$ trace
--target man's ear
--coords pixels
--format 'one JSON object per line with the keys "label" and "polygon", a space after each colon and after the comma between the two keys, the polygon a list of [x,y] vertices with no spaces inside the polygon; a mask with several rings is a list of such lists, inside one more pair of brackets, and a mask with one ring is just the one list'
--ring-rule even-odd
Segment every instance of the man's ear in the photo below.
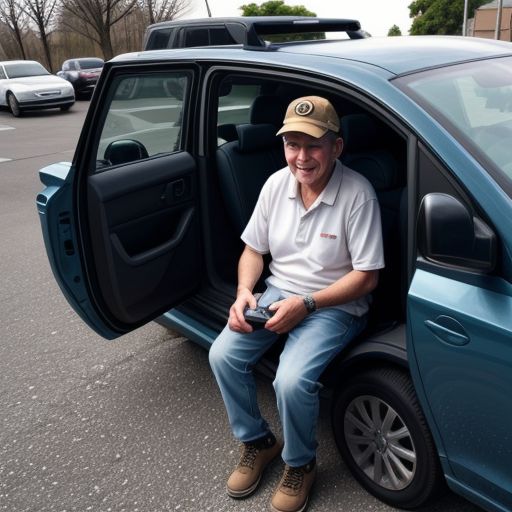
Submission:
{"label": "man's ear", "polygon": [[337,137],[334,148],[335,156],[335,158],[339,158],[342,153],[344,145],[343,139],[341,137]]}

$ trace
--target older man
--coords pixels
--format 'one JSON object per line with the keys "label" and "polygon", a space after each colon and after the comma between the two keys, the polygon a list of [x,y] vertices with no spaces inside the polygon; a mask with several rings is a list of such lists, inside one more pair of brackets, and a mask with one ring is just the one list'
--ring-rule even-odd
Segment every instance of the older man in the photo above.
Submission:
{"label": "older man", "polygon": [[[316,425],[319,408],[319,378],[328,364],[365,326],[369,295],[378,283],[378,270],[384,266],[379,206],[373,189],[365,178],[338,162],[344,143],[339,134],[339,118],[330,102],[322,97],[310,96],[294,100],[287,109],[283,126],[278,132],[283,138],[287,167],[273,174],[264,185],[251,218],[241,237],[246,245],[239,262],[237,297],[230,310],[228,324],[210,348],[210,363],[220,388],[234,436],[242,442],[242,458],[226,483],[229,496],[240,498],[250,495],[258,486],[264,469],[281,451],[285,466],[284,474],[272,498],[271,507],[275,512],[305,511],[316,470]],[[277,440],[259,411],[252,367],[282,333],[288,333],[274,383],[284,442]],[[267,289],[257,303],[261,306],[268,306],[274,314],[265,324],[264,329],[255,329],[245,320],[244,311],[257,305],[253,290],[263,271],[263,254],[271,254],[270,275],[266,281]]]}

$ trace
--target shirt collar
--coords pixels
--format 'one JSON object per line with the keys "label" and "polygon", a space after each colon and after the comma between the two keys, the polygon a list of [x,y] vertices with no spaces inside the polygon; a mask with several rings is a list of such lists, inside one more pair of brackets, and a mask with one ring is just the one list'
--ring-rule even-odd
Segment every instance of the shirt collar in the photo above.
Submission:
{"label": "shirt collar", "polygon": [[325,188],[320,195],[320,200],[324,203],[331,206],[335,203],[337,197],[339,192],[343,176],[343,167],[340,161],[336,160],[335,166],[332,174],[330,179]]}
{"label": "shirt collar", "polygon": [[298,183],[288,166],[289,173],[288,178],[288,196],[290,199],[294,199],[297,197],[298,187]]}

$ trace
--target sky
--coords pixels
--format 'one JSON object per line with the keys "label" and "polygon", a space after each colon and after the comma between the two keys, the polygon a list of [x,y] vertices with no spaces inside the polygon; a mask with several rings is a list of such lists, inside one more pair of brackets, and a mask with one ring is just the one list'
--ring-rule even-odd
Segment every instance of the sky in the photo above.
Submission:
{"label": "sky", "polygon": [[[407,35],[413,20],[409,16],[408,6],[413,0],[289,0],[285,0],[286,5],[303,5],[309,10],[316,13],[318,17],[356,19],[360,21],[362,28],[370,33],[374,37],[387,35],[389,29],[395,24],[399,27],[403,35]],[[207,0],[213,17],[241,16],[240,6],[251,3],[261,4],[266,0]],[[208,16],[205,0],[191,0],[192,9],[184,15],[183,19],[199,18]]]}

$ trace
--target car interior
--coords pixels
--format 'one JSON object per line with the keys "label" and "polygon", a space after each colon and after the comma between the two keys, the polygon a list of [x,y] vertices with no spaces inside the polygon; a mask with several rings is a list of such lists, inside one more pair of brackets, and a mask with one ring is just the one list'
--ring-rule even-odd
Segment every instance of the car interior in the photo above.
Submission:
{"label": "car interior", "polygon": [[[179,308],[193,315],[200,306],[202,322],[209,322],[212,328],[219,330],[225,322],[228,310],[235,294],[237,262],[244,246],[239,237],[249,219],[263,185],[269,176],[286,165],[281,140],[275,133],[281,126],[287,106],[294,98],[309,95],[320,95],[328,98],[335,107],[340,117],[344,148],[340,158],[343,163],[365,176],[375,188],[381,209],[386,268],[381,271],[378,288],[374,291],[368,330],[375,332],[389,332],[403,324],[405,316],[406,274],[406,139],[384,118],[371,111],[368,106],[351,98],[346,94],[308,85],[301,86],[296,83],[245,76],[228,76],[221,81],[218,88],[217,121],[211,130],[215,136],[210,136],[209,162],[215,161],[216,174],[209,172],[208,197],[205,237],[210,257],[210,286]],[[264,275],[255,291],[264,291]]]}
{"label": "car interior", "polygon": [[[196,124],[181,118],[180,109],[171,107],[172,89],[159,87],[159,96],[125,101],[136,108],[122,106],[120,100],[108,112],[103,133],[98,136],[98,151],[88,189],[89,223],[105,227],[94,231],[95,272],[104,297],[112,305],[111,310],[122,322],[135,323],[147,317],[155,304],[172,289],[173,298],[180,311],[216,332],[223,328],[236,292],[238,262],[243,246],[240,236],[252,213],[262,186],[270,175],[286,165],[281,138],[276,136],[289,102],[301,96],[318,95],[329,99],[339,115],[344,146],[340,159],[342,163],[365,176],[374,187],[380,205],[386,267],[380,271],[379,285],[373,293],[368,326],[362,337],[405,346],[404,326],[407,283],[407,139],[394,120],[387,118],[384,109],[346,89],[325,85],[313,80],[309,83],[272,75],[218,71],[211,76],[201,130],[205,135],[197,160],[194,153],[174,150],[190,137],[198,145]],[[156,85],[169,82],[158,76],[154,80],[144,79],[150,93]],[[255,292],[263,292],[268,269],[258,283]],[[176,79],[181,85],[186,75],[177,73]],[[186,269],[176,265],[176,261],[188,261]],[[176,97],[179,105],[183,104],[181,91]]]}

